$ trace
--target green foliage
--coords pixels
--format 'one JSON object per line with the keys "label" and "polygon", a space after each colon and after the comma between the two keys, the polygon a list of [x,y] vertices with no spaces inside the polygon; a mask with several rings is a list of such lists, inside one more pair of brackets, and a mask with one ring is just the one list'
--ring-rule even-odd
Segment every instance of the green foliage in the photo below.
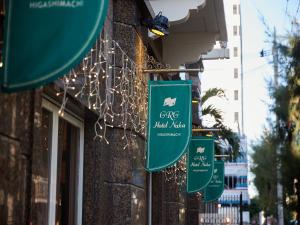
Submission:
{"label": "green foliage", "polygon": [[254,152],[252,156],[253,164],[251,170],[255,175],[254,183],[259,193],[259,204],[262,209],[269,215],[275,214],[276,212],[276,169],[276,151],[274,143],[274,138],[272,133],[265,131],[259,143],[253,146],[252,145]]}
{"label": "green foliage", "polygon": [[[259,193],[259,206],[269,214],[275,214],[277,205],[276,202],[276,186],[277,180],[276,171],[277,159],[281,162],[281,170],[283,190],[284,194],[283,198],[284,202],[286,220],[289,220],[294,212],[298,213],[297,219],[300,223],[300,157],[296,157],[291,146],[293,127],[290,125],[299,121],[291,121],[291,113],[293,113],[292,107],[295,108],[291,103],[294,98],[300,95],[300,40],[299,36],[295,36],[290,39],[289,46],[278,45],[280,52],[280,66],[282,73],[280,74],[281,82],[277,87],[273,86],[270,87],[270,94],[274,101],[270,108],[271,112],[276,115],[276,120],[271,120],[271,125],[268,131],[265,131],[260,140],[260,142],[253,146],[254,153],[252,156],[254,164],[251,170],[256,176],[254,182]],[[281,154],[278,159],[276,153],[276,148],[280,148]]]}
{"label": "green foliage", "polygon": [[218,109],[217,109],[212,105],[208,105],[208,106],[203,108],[202,111],[202,115],[209,115],[213,117],[217,124],[221,125],[223,122],[222,111]]}
{"label": "green foliage", "polygon": [[[258,216],[260,212],[261,210],[262,212],[262,208],[261,208],[259,203],[259,199],[258,197],[254,197],[256,198],[251,199],[249,208],[250,216],[251,220],[253,220],[253,218],[257,218],[258,220]],[[258,224],[258,221],[257,222]]]}
{"label": "green foliage", "polygon": [[223,89],[219,88],[210,88],[212,89],[208,89],[202,97],[201,100],[203,105],[204,104],[207,102],[208,98],[209,99],[213,97],[218,97],[223,98],[227,97],[225,95],[225,91]]}
{"label": "green foliage", "polygon": [[205,92],[201,99],[201,102],[203,106],[202,112],[202,116],[210,115],[215,121],[215,123],[212,128],[217,128],[222,130],[216,135],[217,139],[222,139],[224,144],[222,145],[216,145],[216,154],[230,154],[232,158],[228,160],[236,159],[240,154],[240,138],[238,134],[234,132],[223,124],[223,120],[222,111],[211,104],[208,104],[209,99],[216,97],[221,98],[226,98],[224,90],[219,88],[211,88]]}

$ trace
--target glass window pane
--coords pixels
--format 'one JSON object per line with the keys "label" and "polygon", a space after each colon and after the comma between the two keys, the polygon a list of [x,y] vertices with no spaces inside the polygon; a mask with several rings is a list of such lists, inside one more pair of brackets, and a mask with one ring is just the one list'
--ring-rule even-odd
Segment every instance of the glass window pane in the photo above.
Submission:
{"label": "glass window pane", "polygon": [[45,109],[42,109],[42,122],[39,134],[37,138],[36,150],[34,151],[32,163],[32,187],[33,191],[32,198],[32,225],[47,225],[48,221],[48,202],[49,194],[48,196],[49,182],[49,177],[50,173],[49,169],[50,165],[51,147],[52,133],[52,113]]}
{"label": "glass window pane", "polygon": [[234,90],[234,100],[238,100],[238,90]]}
{"label": "glass window pane", "polygon": [[235,79],[238,78],[238,68],[234,68],[234,77]]}
{"label": "glass window pane", "polygon": [[235,24],[233,27],[233,35],[236,36],[237,36],[238,32],[237,26]]}
{"label": "glass window pane", "polygon": [[234,47],[234,57],[237,57],[238,55],[238,48],[236,47]]}
{"label": "glass window pane", "polygon": [[57,187],[57,191],[56,220],[56,225],[70,225],[75,224],[75,211],[76,201],[75,203],[76,190],[77,164],[78,152],[79,142],[78,144],[79,136],[79,129],[60,117],[59,121],[58,142],[58,156]]}
{"label": "glass window pane", "polygon": [[239,118],[239,114],[240,113],[236,112],[234,114],[234,121],[237,122],[238,122]]}
{"label": "glass window pane", "polygon": [[237,5],[233,5],[233,14],[236,15],[237,13]]}

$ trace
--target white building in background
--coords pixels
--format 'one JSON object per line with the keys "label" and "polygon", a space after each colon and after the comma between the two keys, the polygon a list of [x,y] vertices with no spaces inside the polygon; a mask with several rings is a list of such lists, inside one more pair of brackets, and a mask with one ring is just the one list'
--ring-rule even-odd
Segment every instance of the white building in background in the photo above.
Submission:
{"label": "white building in background", "polygon": [[[222,99],[218,98],[210,100],[209,104],[212,104],[223,112],[224,123],[234,131],[240,135],[241,139],[241,156],[233,162],[227,162],[225,165],[225,190],[219,202],[224,207],[235,206],[239,204],[239,197],[242,192],[243,202],[244,206],[246,206],[250,203],[248,191],[248,173],[247,150],[247,144],[246,137],[244,133],[243,92],[242,50],[242,45],[241,36],[242,34],[241,19],[240,0],[226,0],[225,6],[225,15],[227,26],[228,39],[227,46],[230,55],[229,59],[215,60],[209,60],[210,56],[209,55],[203,56],[204,72],[201,76],[201,89],[202,94],[210,88],[218,87],[224,89],[227,97]],[[249,212],[247,211],[243,213],[243,220],[245,223],[249,223]],[[209,118],[204,119],[203,124],[208,123],[209,125]],[[214,47],[220,49],[220,44]]]}

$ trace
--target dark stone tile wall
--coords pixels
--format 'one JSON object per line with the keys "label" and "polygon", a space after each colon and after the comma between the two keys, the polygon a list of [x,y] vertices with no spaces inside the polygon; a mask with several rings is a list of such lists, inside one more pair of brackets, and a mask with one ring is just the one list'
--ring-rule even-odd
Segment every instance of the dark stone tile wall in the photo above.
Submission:
{"label": "dark stone tile wall", "polygon": [[153,174],[153,206],[152,211],[153,209],[152,215],[153,213],[152,220],[153,224],[158,225],[185,225],[186,211],[186,202],[185,189],[184,185],[180,186],[173,180],[167,181],[165,175],[161,172]]}
{"label": "dark stone tile wall", "polygon": [[30,188],[31,184],[30,180],[31,168],[31,162],[33,141],[34,123],[34,113],[36,92],[32,91],[25,92],[20,92],[16,94],[0,94],[0,178],[0,225],[12,225],[29,224],[30,202]]}
{"label": "dark stone tile wall", "polygon": [[94,139],[94,123],[98,116],[87,110],[85,117],[85,145],[84,168],[84,224],[90,225],[99,224],[103,224],[107,225],[112,224],[121,225],[146,224],[146,194],[145,187],[146,179],[143,167],[143,160],[144,140],[138,137],[132,140],[128,149],[123,149],[124,144],[121,138],[125,132],[121,129],[110,129],[107,133],[107,138],[111,141],[109,145]]}
{"label": "dark stone tile wall", "polygon": [[[137,136],[130,138],[129,147],[123,150],[124,142],[122,138],[125,130],[117,128],[108,129],[107,136],[110,141],[110,145],[94,139],[94,123],[97,119],[96,115],[85,108],[84,113],[84,123],[85,127],[84,134],[84,166],[83,225],[147,225],[147,175],[144,167],[145,141],[143,137]],[[39,167],[38,152],[41,144],[38,137],[40,132],[42,110],[41,105],[42,94],[41,89],[33,92],[27,92],[16,94],[0,94],[0,172],[1,176],[0,183],[0,225],[10,225],[29,224],[37,215],[31,204],[31,198],[34,194],[32,175]],[[141,25],[144,18],[149,16],[143,1],[135,0],[110,0],[107,19],[105,23],[104,34],[113,37],[132,60],[138,58],[137,45],[142,42],[144,46],[148,46],[147,39],[147,29]],[[185,200],[180,194],[180,190],[175,182],[166,182],[164,175],[156,172],[153,176],[153,225],[183,225],[186,218],[189,214],[183,215],[187,211]],[[126,129],[125,133],[130,137],[131,132]]]}
{"label": "dark stone tile wall", "polygon": [[187,199],[187,204],[186,202],[187,207],[186,214],[186,225],[198,225],[199,223],[199,214],[200,200],[200,196],[196,194],[188,194]]}

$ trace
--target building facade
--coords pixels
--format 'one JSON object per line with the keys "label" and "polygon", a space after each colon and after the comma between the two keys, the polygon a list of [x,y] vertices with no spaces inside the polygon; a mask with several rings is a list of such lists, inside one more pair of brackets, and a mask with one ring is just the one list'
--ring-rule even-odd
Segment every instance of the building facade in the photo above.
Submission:
{"label": "building facade", "polygon": [[[107,18],[102,32],[93,49],[78,67],[74,68],[70,74],[46,86],[32,90],[14,93],[0,93],[0,225],[57,225],[61,224],[94,225],[98,224],[133,225],[156,224],[154,225],[198,224],[198,209],[200,199],[196,196],[188,196],[175,179],[166,179],[166,172],[154,173],[150,176],[145,169],[144,162],[146,138],[143,132],[145,122],[147,80],[152,78],[152,74],[142,74],[141,69],[169,64],[175,69],[181,64],[197,62],[201,55],[210,51],[217,40],[227,41],[223,0],[191,0],[187,5],[182,5],[182,0],[175,1],[165,0],[110,0]],[[161,39],[149,36],[147,28],[143,24],[144,20],[158,14],[160,10],[169,18],[171,26],[169,36]],[[104,99],[105,112],[97,111],[98,103]],[[172,79],[167,76],[162,76],[158,79]],[[94,55],[100,53],[104,55]]]}
{"label": "building facade", "polygon": [[[225,207],[238,206],[240,201],[239,195],[242,194],[244,209],[243,221],[249,223],[249,213],[246,208],[249,204],[248,185],[248,172],[247,149],[247,140],[244,131],[243,92],[242,40],[241,11],[240,0],[230,0],[226,2],[225,10],[226,18],[226,22],[228,30],[228,38],[227,47],[229,50],[229,59],[223,60],[209,60],[209,56],[204,62],[205,71],[202,75],[201,79],[202,85],[202,92],[204,92],[210,88],[215,87],[222,88],[225,92],[226,98],[213,98],[210,102],[223,112],[224,124],[230,128],[235,132],[239,134],[241,140],[240,147],[240,156],[234,161],[225,163],[225,190],[219,202]],[[203,122],[210,123],[209,119]]]}

